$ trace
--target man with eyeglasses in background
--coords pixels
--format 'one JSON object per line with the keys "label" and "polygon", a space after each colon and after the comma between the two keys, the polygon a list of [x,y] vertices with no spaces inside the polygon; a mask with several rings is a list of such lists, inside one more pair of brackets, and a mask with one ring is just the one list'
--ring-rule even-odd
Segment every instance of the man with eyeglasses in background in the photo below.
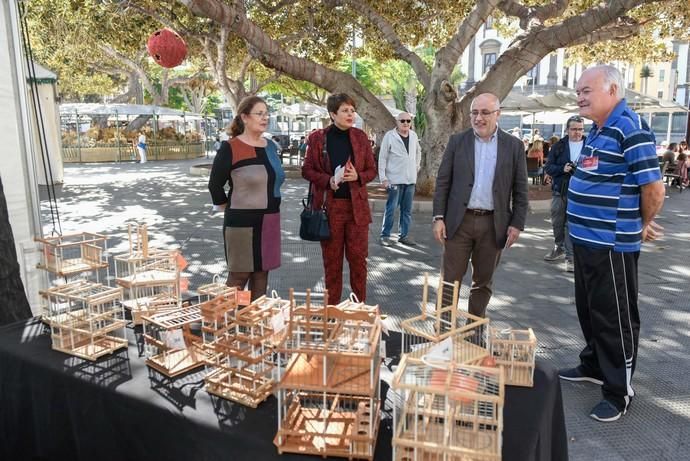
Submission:
{"label": "man with eyeglasses in background", "polygon": [[411,129],[412,115],[406,112],[402,112],[396,118],[396,128],[387,132],[382,139],[378,162],[378,168],[379,180],[387,190],[388,194],[379,242],[384,246],[389,246],[395,243],[390,237],[396,208],[400,208],[399,229],[399,237],[398,242],[404,245],[413,246],[417,243],[408,235],[411,224],[412,207],[418,170],[421,162],[421,149],[417,134]]}
{"label": "man with eyeglasses in background", "polygon": [[545,172],[552,177],[552,199],[550,212],[554,238],[554,246],[550,253],[544,256],[544,260],[552,262],[565,259],[565,271],[574,272],[572,243],[568,234],[566,213],[567,205],[567,193],[570,178],[575,171],[575,166],[584,144],[584,120],[579,116],[571,116],[566,123],[567,135],[557,142],[550,148],[545,168]]}
{"label": "man with eyeglasses in background", "polygon": [[443,273],[445,281],[462,281],[470,262],[472,266],[472,280],[468,309],[471,314],[485,318],[486,309],[492,294],[492,278],[503,250],[515,243],[524,227],[528,206],[527,168],[523,144],[520,140],[499,128],[500,107],[498,98],[490,93],[479,94],[472,102],[470,108],[471,128],[450,137],[438,171],[433,204],[433,233],[436,240],[444,246]]}

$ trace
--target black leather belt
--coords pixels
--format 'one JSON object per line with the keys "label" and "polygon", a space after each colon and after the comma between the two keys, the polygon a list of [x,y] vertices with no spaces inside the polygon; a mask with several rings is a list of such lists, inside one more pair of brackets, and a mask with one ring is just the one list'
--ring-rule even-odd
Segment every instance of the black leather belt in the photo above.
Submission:
{"label": "black leather belt", "polygon": [[467,208],[465,212],[473,215],[478,216],[492,215],[494,212],[493,210],[473,209]]}

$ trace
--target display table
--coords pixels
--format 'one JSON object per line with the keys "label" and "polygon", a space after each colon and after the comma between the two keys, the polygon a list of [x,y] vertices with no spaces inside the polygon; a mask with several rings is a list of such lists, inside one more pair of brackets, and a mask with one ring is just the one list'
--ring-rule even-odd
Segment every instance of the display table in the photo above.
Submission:
{"label": "display table", "polygon": [[[203,390],[203,368],[172,380],[145,366],[132,330],[128,330],[130,345],[128,349],[93,362],[52,351],[48,332],[38,320],[32,319],[0,328],[0,460],[111,460],[164,461],[241,460],[309,460],[322,459],[313,456],[279,455],[272,442],[277,428],[276,401],[272,396],[255,410],[211,396]],[[503,460],[567,460],[567,442],[560,386],[555,369],[538,360],[532,388],[507,387],[504,411]],[[375,459],[390,460],[391,415],[384,406]],[[388,386],[383,383],[382,402],[386,397]],[[394,349],[395,337],[389,341],[389,352]]]}

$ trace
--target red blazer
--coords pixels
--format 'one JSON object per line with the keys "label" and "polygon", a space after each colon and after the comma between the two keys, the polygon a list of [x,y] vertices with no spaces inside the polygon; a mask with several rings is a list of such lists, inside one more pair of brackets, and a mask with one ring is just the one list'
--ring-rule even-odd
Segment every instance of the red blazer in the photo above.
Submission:
{"label": "red blazer", "polygon": [[[372,223],[371,213],[368,201],[368,195],[366,184],[373,180],[377,174],[372,148],[366,133],[358,128],[352,127],[349,131],[349,136],[353,151],[353,163],[358,175],[358,180],[349,183],[353,212],[355,223],[359,225]],[[332,175],[330,165],[324,165],[323,148],[330,125],[309,135],[307,152],[302,168],[302,177],[314,184],[314,201],[313,206],[318,208],[322,205],[324,189],[326,193],[326,208],[333,197],[333,192],[329,184]]]}

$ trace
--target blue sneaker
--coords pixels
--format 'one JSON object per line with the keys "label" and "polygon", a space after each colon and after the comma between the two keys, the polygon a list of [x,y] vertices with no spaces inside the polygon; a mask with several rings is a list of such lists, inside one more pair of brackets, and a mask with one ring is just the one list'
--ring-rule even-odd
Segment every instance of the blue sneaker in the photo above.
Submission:
{"label": "blue sneaker", "polygon": [[597,378],[589,375],[584,372],[581,366],[576,367],[568,369],[561,369],[558,374],[561,379],[569,381],[578,382],[588,382],[599,385],[603,385],[603,380]]}
{"label": "blue sneaker", "polygon": [[591,410],[590,417],[598,421],[603,422],[612,422],[618,420],[624,413],[625,415],[626,410],[621,411],[614,405],[608,400],[605,399],[600,402]]}

